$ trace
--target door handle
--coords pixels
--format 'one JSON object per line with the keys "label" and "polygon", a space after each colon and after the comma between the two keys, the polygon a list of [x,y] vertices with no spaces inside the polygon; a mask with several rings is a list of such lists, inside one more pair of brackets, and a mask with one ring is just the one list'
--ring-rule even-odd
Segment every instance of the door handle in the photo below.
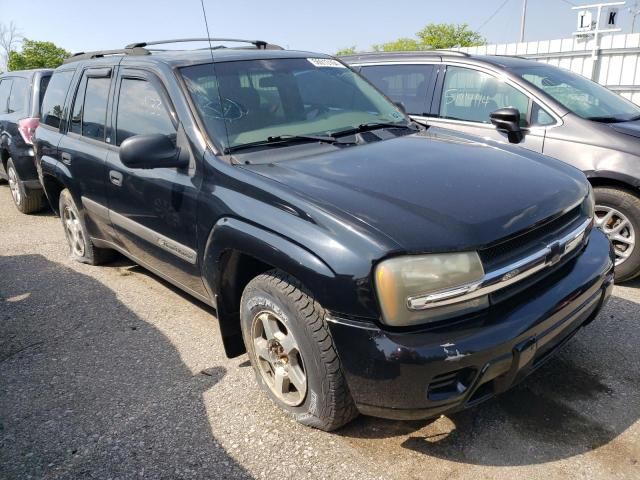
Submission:
{"label": "door handle", "polygon": [[109,171],[109,176],[110,182],[116,186],[121,186],[123,181],[123,177],[122,173],[114,170],[110,170],[112,171]]}
{"label": "door handle", "polygon": [[61,157],[62,162],[67,165],[71,165],[71,163],[72,157],[70,153],[66,152],[62,152]]}

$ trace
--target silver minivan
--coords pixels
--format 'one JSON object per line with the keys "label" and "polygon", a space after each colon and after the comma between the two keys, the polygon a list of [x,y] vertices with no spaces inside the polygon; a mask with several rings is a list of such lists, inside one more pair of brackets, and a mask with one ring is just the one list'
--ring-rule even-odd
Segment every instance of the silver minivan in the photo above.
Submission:
{"label": "silver minivan", "polygon": [[427,51],[421,52],[381,53],[361,54],[341,58],[364,76],[420,123],[442,127],[488,139],[511,143],[562,160],[584,171],[594,187],[597,207],[597,224],[609,237],[616,251],[616,278],[622,282],[640,275],[640,245],[637,239],[640,234],[640,107],[582,76],[547,64],[515,57],[495,56],[475,56],[455,51]]}

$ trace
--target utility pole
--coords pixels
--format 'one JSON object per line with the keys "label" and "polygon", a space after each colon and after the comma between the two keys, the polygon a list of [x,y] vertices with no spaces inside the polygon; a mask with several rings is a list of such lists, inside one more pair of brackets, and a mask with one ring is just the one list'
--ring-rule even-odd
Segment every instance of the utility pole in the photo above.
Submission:
{"label": "utility pole", "polygon": [[638,4],[638,2],[636,2],[633,6],[628,9],[631,14],[632,14],[631,33],[634,33],[635,29],[635,25],[637,16],[640,15],[640,8]]}
{"label": "utility pole", "polygon": [[523,0],[523,4],[521,21],[520,38],[519,42],[524,42],[525,26],[526,20],[527,4],[527,0]]}

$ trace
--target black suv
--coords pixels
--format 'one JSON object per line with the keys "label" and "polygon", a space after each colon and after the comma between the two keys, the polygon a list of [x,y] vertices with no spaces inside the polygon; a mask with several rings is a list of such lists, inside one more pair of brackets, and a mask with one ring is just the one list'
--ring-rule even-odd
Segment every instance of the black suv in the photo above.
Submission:
{"label": "black suv", "polygon": [[640,106],[573,72],[544,63],[515,57],[471,55],[461,51],[437,51],[363,54],[342,58],[394,101],[400,102],[413,118],[423,124],[454,129],[459,132],[516,144],[566,162],[584,171],[593,186],[596,204],[596,225],[610,236],[616,255],[616,280],[625,281],[640,275],[640,135]]}
{"label": "black suv", "polygon": [[424,418],[477,404],[512,385],[541,364],[583,326],[594,320],[613,288],[613,254],[605,234],[594,228],[593,194],[584,174],[568,165],[522,149],[453,136],[445,130],[417,126],[370,84],[335,58],[320,54],[284,50],[257,40],[244,48],[216,47],[189,51],[152,51],[148,47],[162,42],[132,44],[124,50],[79,54],[55,71],[44,102],[42,122],[35,135],[42,183],[53,208],[60,214],[72,256],[80,262],[100,263],[115,249],[216,309],[225,351],[230,357],[248,353],[259,383],[273,401],[302,423],[329,431],[342,425],[359,413],[402,419]]}
{"label": "black suv", "polygon": [[38,69],[40,70],[13,71],[0,75],[0,178],[8,180],[13,200],[17,208],[24,213],[33,213],[39,211],[45,203],[35,164],[32,138],[39,121],[40,105],[52,73],[51,69]]}

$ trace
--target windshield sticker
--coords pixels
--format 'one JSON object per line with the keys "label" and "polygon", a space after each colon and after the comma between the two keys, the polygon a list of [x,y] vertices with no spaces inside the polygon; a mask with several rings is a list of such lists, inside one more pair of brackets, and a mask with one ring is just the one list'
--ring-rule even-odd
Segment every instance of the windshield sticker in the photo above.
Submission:
{"label": "windshield sticker", "polygon": [[347,68],[343,64],[336,60],[328,58],[306,58],[310,63],[316,67],[321,67],[342,68]]}

